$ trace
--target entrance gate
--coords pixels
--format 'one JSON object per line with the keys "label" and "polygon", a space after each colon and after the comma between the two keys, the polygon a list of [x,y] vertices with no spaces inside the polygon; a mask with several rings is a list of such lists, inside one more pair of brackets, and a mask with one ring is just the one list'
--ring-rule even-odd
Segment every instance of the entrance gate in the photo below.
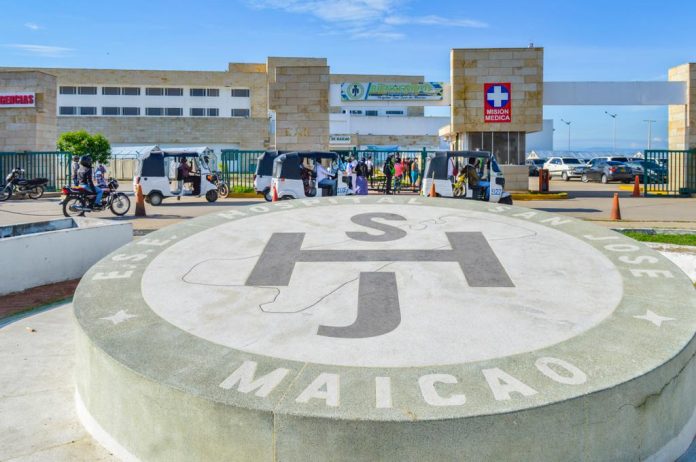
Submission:
{"label": "entrance gate", "polygon": [[696,150],[646,150],[643,179],[645,196],[660,194],[675,195],[685,195],[696,194]]}

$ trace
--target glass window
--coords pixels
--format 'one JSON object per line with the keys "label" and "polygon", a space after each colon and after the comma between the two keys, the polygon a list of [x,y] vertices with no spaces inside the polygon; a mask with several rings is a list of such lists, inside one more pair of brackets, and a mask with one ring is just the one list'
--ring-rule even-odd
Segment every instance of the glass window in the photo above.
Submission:
{"label": "glass window", "polygon": [[122,115],[125,116],[139,116],[140,114],[140,108],[138,107],[123,107],[121,111]]}
{"label": "glass window", "polygon": [[123,87],[122,90],[122,94],[124,95],[133,96],[137,96],[141,94],[141,89],[138,87]]}
{"label": "glass window", "polygon": [[218,117],[219,115],[219,109],[217,108],[208,108],[207,111],[207,116],[210,117]]}
{"label": "glass window", "polygon": [[232,89],[231,92],[231,96],[234,97],[249,97],[250,93],[250,89]]}
{"label": "glass window", "polygon": [[386,113],[388,115],[403,115],[404,113],[403,111],[399,110],[387,110]]}
{"label": "glass window", "polygon": [[96,115],[97,113],[97,108],[95,107],[80,107],[80,115]]}
{"label": "glass window", "polygon": [[183,96],[183,88],[166,88],[165,91],[165,95],[168,96]]}
{"label": "glass window", "polygon": [[498,161],[505,164],[515,163],[516,159],[516,153],[512,154],[509,149],[509,132],[493,132],[493,149],[492,151]]}
{"label": "glass window", "polygon": [[219,97],[219,89],[207,89],[207,96],[210,97]]}
{"label": "glass window", "polygon": [[146,108],[146,116],[161,116],[165,113],[163,108],[156,108],[148,107],[150,108]]}
{"label": "glass window", "polygon": [[59,109],[59,114],[62,115],[76,115],[77,113],[77,108],[75,107],[71,107],[61,106]]}
{"label": "glass window", "polygon": [[102,116],[116,116],[120,115],[120,107],[103,107],[102,106],[101,111]]}
{"label": "glass window", "polygon": [[231,116],[234,117],[249,117],[249,109],[232,109],[231,112]]}
{"label": "glass window", "polygon": [[147,89],[146,87],[146,95],[149,96],[163,96],[164,94],[164,90],[165,89],[161,88],[148,87]]}
{"label": "glass window", "polygon": [[183,108],[166,108],[165,111],[165,115],[168,116],[182,116],[183,114]]}
{"label": "glass window", "polygon": [[366,116],[378,116],[378,111],[376,110],[366,110],[365,113]]}
{"label": "glass window", "polygon": [[102,95],[120,95],[121,93],[121,88],[119,87],[102,87]]}
{"label": "glass window", "polygon": [[77,93],[77,87],[73,86],[60,86],[59,91],[60,94],[71,95],[73,95]]}
{"label": "glass window", "polygon": [[80,86],[82,87],[78,87],[78,94],[83,95],[96,95],[97,93],[97,87],[95,86]]}
{"label": "glass window", "polygon": [[190,116],[195,117],[200,117],[205,115],[205,109],[203,108],[190,108]]}
{"label": "glass window", "polygon": [[206,89],[202,88],[191,88],[189,92],[190,96],[195,97],[201,97],[206,96]]}

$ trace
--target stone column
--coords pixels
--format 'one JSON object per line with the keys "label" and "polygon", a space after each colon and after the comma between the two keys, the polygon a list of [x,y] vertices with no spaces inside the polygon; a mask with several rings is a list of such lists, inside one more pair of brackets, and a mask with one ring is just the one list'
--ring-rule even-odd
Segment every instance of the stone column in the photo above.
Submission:
{"label": "stone column", "polygon": [[0,93],[24,92],[35,93],[35,107],[12,108],[0,108],[0,131],[3,135],[0,139],[0,152],[35,151],[55,151],[57,136],[56,111],[56,99],[57,85],[55,76],[36,71],[1,71],[0,76]]}
{"label": "stone column", "polygon": [[670,69],[668,75],[669,81],[681,81],[686,82],[687,88],[687,105],[675,105],[669,106],[668,143],[670,150],[696,149],[696,63],[688,63]]}

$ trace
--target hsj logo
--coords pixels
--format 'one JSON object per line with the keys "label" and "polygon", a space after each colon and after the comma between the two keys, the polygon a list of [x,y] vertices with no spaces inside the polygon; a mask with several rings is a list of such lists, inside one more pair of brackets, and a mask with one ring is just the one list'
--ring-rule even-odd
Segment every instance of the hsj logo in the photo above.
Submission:
{"label": "hsj logo", "polygon": [[366,91],[365,86],[361,83],[350,83],[346,85],[344,83],[342,90],[343,95],[343,99],[348,100],[364,100],[366,95]]}
{"label": "hsj logo", "polygon": [[486,83],[484,86],[484,123],[511,123],[511,118],[512,94],[511,89],[511,83]]}

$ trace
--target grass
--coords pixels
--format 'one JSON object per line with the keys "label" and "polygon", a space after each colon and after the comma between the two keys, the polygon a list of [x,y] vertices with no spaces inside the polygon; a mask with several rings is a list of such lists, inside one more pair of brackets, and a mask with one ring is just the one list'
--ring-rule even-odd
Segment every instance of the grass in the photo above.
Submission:
{"label": "grass", "polygon": [[254,187],[252,186],[233,186],[231,193],[254,193],[255,191]]}
{"label": "grass", "polygon": [[696,246],[696,234],[649,234],[637,232],[627,231],[623,233],[629,237],[639,241],[663,243],[687,246]]}

